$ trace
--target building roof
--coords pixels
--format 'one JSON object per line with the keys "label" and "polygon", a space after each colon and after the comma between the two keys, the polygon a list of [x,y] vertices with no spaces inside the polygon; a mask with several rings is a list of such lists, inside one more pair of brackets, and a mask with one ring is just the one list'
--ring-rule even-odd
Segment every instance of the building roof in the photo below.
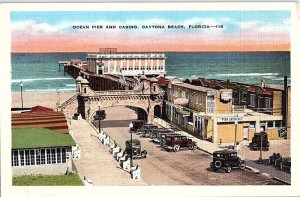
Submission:
{"label": "building roof", "polygon": [[56,132],[55,131],[43,128],[21,128],[17,129],[12,129],[12,149],[34,148],[55,147],[71,146],[75,146],[76,144],[72,137],[68,134],[64,134]]}
{"label": "building roof", "polygon": [[186,83],[176,83],[172,85],[182,87],[198,91],[205,92],[209,91],[213,91],[214,89],[201,86],[197,86]]}
{"label": "building roof", "polygon": [[55,131],[61,133],[68,133],[68,126],[67,121],[64,114],[62,112],[48,111],[50,112],[40,111],[42,110],[46,110],[46,108],[42,108],[38,107],[40,108],[33,108],[33,111],[28,112],[24,113],[12,113],[12,128],[47,128]]}

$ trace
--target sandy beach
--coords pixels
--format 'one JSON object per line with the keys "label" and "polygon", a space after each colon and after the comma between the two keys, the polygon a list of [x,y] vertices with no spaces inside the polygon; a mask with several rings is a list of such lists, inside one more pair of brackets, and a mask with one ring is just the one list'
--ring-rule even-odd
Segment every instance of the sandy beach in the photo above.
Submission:
{"label": "sandy beach", "polygon": [[[23,107],[26,108],[30,108],[38,105],[55,109],[56,107],[56,103],[58,102],[58,98],[60,101],[60,105],[73,95],[76,93],[74,92],[61,92],[59,98],[56,92],[23,92]],[[14,108],[18,108],[22,107],[21,99],[21,95],[20,92],[12,92],[11,97],[12,95],[11,101],[12,99],[11,107]]]}

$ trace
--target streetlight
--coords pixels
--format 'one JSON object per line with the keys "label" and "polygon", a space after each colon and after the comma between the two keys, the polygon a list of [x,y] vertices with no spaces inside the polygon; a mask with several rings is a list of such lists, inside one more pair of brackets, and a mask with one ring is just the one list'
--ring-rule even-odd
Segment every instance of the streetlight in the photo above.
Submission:
{"label": "streetlight", "polygon": [[262,154],[262,132],[260,132],[261,136],[260,134],[260,156],[257,162],[259,163],[257,164],[262,164],[263,163]]}
{"label": "streetlight", "polygon": [[101,125],[100,112],[100,103],[98,103],[98,107],[99,109],[98,113],[99,125],[99,133],[101,133]]}
{"label": "streetlight", "polygon": [[134,123],[130,122],[129,127],[131,135],[131,162],[130,160],[131,163],[130,165],[132,168],[133,164],[133,149],[132,136],[132,132],[133,124]]}
{"label": "streetlight", "polygon": [[21,80],[20,82],[21,96],[22,110],[23,108],[23,92],[22,94],[23,90],[23,84]]}

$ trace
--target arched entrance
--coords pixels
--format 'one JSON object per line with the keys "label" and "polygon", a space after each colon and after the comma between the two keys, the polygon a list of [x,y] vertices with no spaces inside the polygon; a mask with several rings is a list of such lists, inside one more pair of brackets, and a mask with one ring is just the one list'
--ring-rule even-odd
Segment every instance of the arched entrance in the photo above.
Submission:
{"label": "arched entrance", "polygon": [[[106,107],[100,108],[100,110],[104,110],[106,115],[106,119],[100,120],[100,124],[101,128],[106,129],[104,128],[123,127],[129,127],[129,123],[133,121],[134,120],[146,120],[147,122],[148,115],[145,110],[140,108],[129,106],[109,106],[111,107]],[[95,116],[98,110],[96,111],[95,111],[91,114],[90,119],[91,123],[97,128],[99,128],[99,119]]]}

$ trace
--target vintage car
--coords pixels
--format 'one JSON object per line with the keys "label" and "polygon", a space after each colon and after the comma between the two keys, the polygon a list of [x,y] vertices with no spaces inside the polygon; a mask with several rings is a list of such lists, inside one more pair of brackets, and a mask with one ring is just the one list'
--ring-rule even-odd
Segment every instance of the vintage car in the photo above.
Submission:
{"label": "vintage car", "polygon": [[286,171],[290,173],[291,171],[291,158],[283,158],[282,161],[279,166],[279,169],[282,170]]}
{"label": "vintage car", "polygon": [[266,150],[267,152],[269,150],[269,146],[268,135],[266,132],[263,132],[259,133],[255,133],[253,139],[252,137],[252,142],[250,144],[250,146],[249,144],[251,150],[260,150],[262,147],[262,150]]}
{"label": "vintage car", "polygon": [[150,138],[152,139],[159,138],[157,137],[161,134],[159,133],[174,133],[174,131],[170,129],[164,128],[156,128],[158,129],[153,129],[150,135]]}
{"label": "vintage car", "polygon": [[232,150],[220,150],[222,151],[217,151],[213,152],[213,160],[210,165],[210,166],[213,171],[217,171],[218,169],[222,169],[226,171],[228,173],[230,173],[233,168],[245,169],[246,166],[246,162],[238,157],[237,154],[237,152]]}
{"label": "vintage car", "polygon": [[151,124],[145,124],[140,128],[136,130],[138,131],[134,132],[138,135],[146,134],[147,133],[151,132],[151,130],[159,128],[158,127],[158,126]]}
{"label": "vintage car", "polygon": [[277,167],[278,167],[282,160],[282,155],[281,157],[280,153],[273,153],[269,158],[268,163],[270,164],[268,165],[273,165]]}
{"label": "vintage car", "polygon": [[135,120],[131,122],[132,124],[132,128],[130,128],[130,131],[135,131],[133,132],[138,131],[136,130],[140,128],[147,122],[145,120]]}
{"label": "vintage car", "polygon": [[133,139],[131,145],[131,140],[127,140],[125,143],[126,148],[125,149],[125,153],[129,155],[130,158],[132,153],[133,154],[132,158],[134,159],[141,158],[146,158],[147,156],[147,152],[146,150],[142,150],[141,148],[141,144],[139,140],[135,139]]}
{"label": "vintage car", "polygon": [[165,143],[161,146],[168,151],[170,150],[174,150],[175,153],[181,149],[191,149],[195,150],[197,147],[196,142],[193,141],[186,136],[178,135],[166,135],[165,139]]}
{"label": "vintage car", "polygon": [[160,133],[158,137],[158,138],[153,139],[153,142],[159,143],[162,148],[164,144],[165,146],[166,141],[166,139],[165,141],[166,136],[182,136],[181,134],[168,132],[166,133]]}

